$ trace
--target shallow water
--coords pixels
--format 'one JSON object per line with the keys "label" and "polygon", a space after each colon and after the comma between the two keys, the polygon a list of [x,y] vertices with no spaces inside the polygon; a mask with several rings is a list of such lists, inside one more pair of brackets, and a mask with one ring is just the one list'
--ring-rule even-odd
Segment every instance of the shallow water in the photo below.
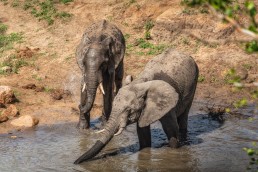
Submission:
{"label": "shallow water", "polygon": [[[252,142],[258,142],[258,130],[257,119],[251,122],[246,118],[229,117],[223,124],[205,114],[196,111],[189,116],[189,129],[187,142],[179,149],[173,150],[168,147],[166,137],[158,121],[152,125],[152,148],[147,148],[138,152],[139,147],[138,140],[136,133],[136,126],[132,125],[128,126],[126,131],[122,134],[114,138],[110,142],[95,160],[83,163],[79,165],[74,165],[73,162],[92,145],[93,145],[97,138],[93,131],[80,132],[75,129],[76,123],[68,123],[49,126],[39,127],[21,132],[10,134],[0,135],[0,171],[5,172],[22,171],[26,172],[31,171],[97,171],[165,171],[207,171],[211,172],[234,171],[245,171],[250,159],[242,149],[244,147],[250,147]],[[92,125],[97,125],[99,121],[95,121]],[[16,138],[11,138],[12,134],[18,137]]]}

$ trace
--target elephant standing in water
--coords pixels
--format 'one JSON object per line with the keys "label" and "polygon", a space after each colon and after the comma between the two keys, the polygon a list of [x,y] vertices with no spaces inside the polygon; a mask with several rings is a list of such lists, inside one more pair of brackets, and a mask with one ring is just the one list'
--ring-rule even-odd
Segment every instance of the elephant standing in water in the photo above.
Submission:
{"label": "elephant standing in water", "polygon": [[113,102],[113,108],[109,119],[104,128],[100,133],[98,140],[92,148],[75,161],[75,165],[92,158],[99,153],[114,135],[119,135],[127,125],[137,122],[137,132],[139,140],[140,149],[151,146],[151,135],[150,124],[151,124],[158,120],[160,121],[169,141],[169,146],[173,148],[178,147],[179,141],[179,132],[187,133],[188,114],[193,100],[196,88],[198,76],[198,67],[192,57],[183,54],[173,49],[168,49],[163,53],[152,59],[146,66],[144,70],[137,79],[120,89]]}
{"label": "elephant standing in water", "polygon": [[102,118],[104,121],[108,119],[111,112],[113,97],[114,99],[114,82],[116,87],[116,93],[120,89],[122,85],[123,73],[123,60],[125,52],[125,40],[123,35],[121,31],[114,25],[104,20],[91,25],[84,33],[80,43],[76,50],[76,56],[78,65],[82,72],[81,94],[79,107],[80,111],[80,115],[79,122],[77,127],[82,129],[89,128],[90,124],[90,112],[92,108],[98,86],[100,86],[101,90],[103,94],[103,106]]}

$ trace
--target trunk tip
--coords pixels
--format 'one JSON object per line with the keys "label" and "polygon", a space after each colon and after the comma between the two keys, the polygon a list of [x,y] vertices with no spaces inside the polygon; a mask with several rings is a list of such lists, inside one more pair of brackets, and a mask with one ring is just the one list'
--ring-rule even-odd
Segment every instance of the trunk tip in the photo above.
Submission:
{"label": "trunk tip", "polygon": [[74,164],[76,164],[76,165],[81,163],[87,160],[85,159],[84,159],[80,157],[81,158],[78,158],[75,162],[74,160]]}
{"label": "trunk tip", "polygon": [[105,144],[98,140],[95,144],[90,150],[85,153],[74,162],[74,164],[79,164],[85,161],[87,161],[95,156],[104,148]]}
{"label": "trunk tip", "polygon": [[81,162],[81,160],[80,162],[78,158],[74,163],[75,164],[80,164]]}

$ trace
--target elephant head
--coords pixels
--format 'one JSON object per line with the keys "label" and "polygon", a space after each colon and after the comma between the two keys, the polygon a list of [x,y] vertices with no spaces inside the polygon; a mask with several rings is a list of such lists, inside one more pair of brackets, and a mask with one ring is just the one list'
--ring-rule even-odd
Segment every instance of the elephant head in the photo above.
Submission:
{"label": "elephant head", "polygon": [[179,96],[175,89],[172,86],[165,82],[160,80],[147,81],[149,82],[138,83],[134,84],[133,82],[130,84],[121,88],[118,93],[114,100],[113,104],[113,108],[109,119],[103,130],[99,131],[101,132],[99,139],[92,148],[75,161],[75,164],[77,164],[90,159],[97,155],[106,144],[111,140],[113,136],[121,133],[126,126],[133,123],[138,122],[139,127],[143,127],[148,126],[152,123],[160,119],[176,106],[179,98]]}
{"label": "elephant head", "polygon": [[114,49],[114,42],[112,38],[108,37],[103,40],[100,40],[92,42],[87,50],[84,54],[84,57],[82,63],[83,80],[82,93],[84,93],[85,99],[83,97],[82,100],[86,102],[82,103],[81,104],[81,113],[86,113],[90,111],[93,105],[94,100],[96,95],[96,91],[99,85],[101,89],[103,94],[105,94],[102,84],[103,78],[103,74],[106,73],[110,73],[114,72],[115,68],[115,64],[113,55]]}

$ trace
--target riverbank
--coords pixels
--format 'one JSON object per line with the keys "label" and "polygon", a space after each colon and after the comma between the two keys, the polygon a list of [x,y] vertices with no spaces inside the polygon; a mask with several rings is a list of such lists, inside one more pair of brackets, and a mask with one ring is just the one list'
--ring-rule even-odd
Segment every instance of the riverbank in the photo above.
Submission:
{"label": "riverbank", "polygon": [[[75,59],[75,49],[86,27],[93,22],[104,19],[116,24],[122,31],[126,39],[127,49],[125,59],[125,75],[131,75],[135,78],[141,72],[148,61],[166,48],[171,47],[190,55],[195,59],[200,69],[200,75],[195,98],[195,102],[205,102],[202,108],[217,106],[224,108],[232,108],[234,103],[244,99],[253,101],[251,93],[258,87],[252,86],[257,80],[257,65],[258,61],[257,54],[249,54],[245,52],[242,44],[237,41],[244,37],[235,32],[230,25],[222,23],[208,12],[202,12],[206,9],[193,9],[180,5],[180,1],[163,0],[158,2],[153,0],[147,2],[143,0],[126,2],[112,0],[106,1],[102,0],[97,2],[93,1],[84,2],[80,1],[71,2],[66,5],[57,4],[55,8],[63,10],[73,16],[66,21],[56,19],[51,26],[44,20],[38,21],[29,11],[25,11],[21,6],[13,7],[11,3],[0,2],[0,22],[9,27],[6,34],[21,33],[22,40],[14,44],[13,48],[1,52],[0,62],[14,55],[15,59],[23,63],[16,72],[5,73],[0,75],[0,85],[5,85],[12,88],[18,100],[14,104],[19,111],[19,115],[30,115],[39,119],[39,126],[78,121],[78,112],[80,72]],[[99,92],[92,113],[93,119],[101,114],[102,100]],[[16,131],[21,129],[12,126],[9,121],[0,124],[0,133],[6,133]],[[233,87],[230,81],[237,78],[248,86],[240,91]],[[71,94],[55,98],[55,90],[67,90]],[[29,84],[34,84],[38,88],[42,88],[41,91],[23,88]],[[5,108],[0,108],[2,112]]]}

